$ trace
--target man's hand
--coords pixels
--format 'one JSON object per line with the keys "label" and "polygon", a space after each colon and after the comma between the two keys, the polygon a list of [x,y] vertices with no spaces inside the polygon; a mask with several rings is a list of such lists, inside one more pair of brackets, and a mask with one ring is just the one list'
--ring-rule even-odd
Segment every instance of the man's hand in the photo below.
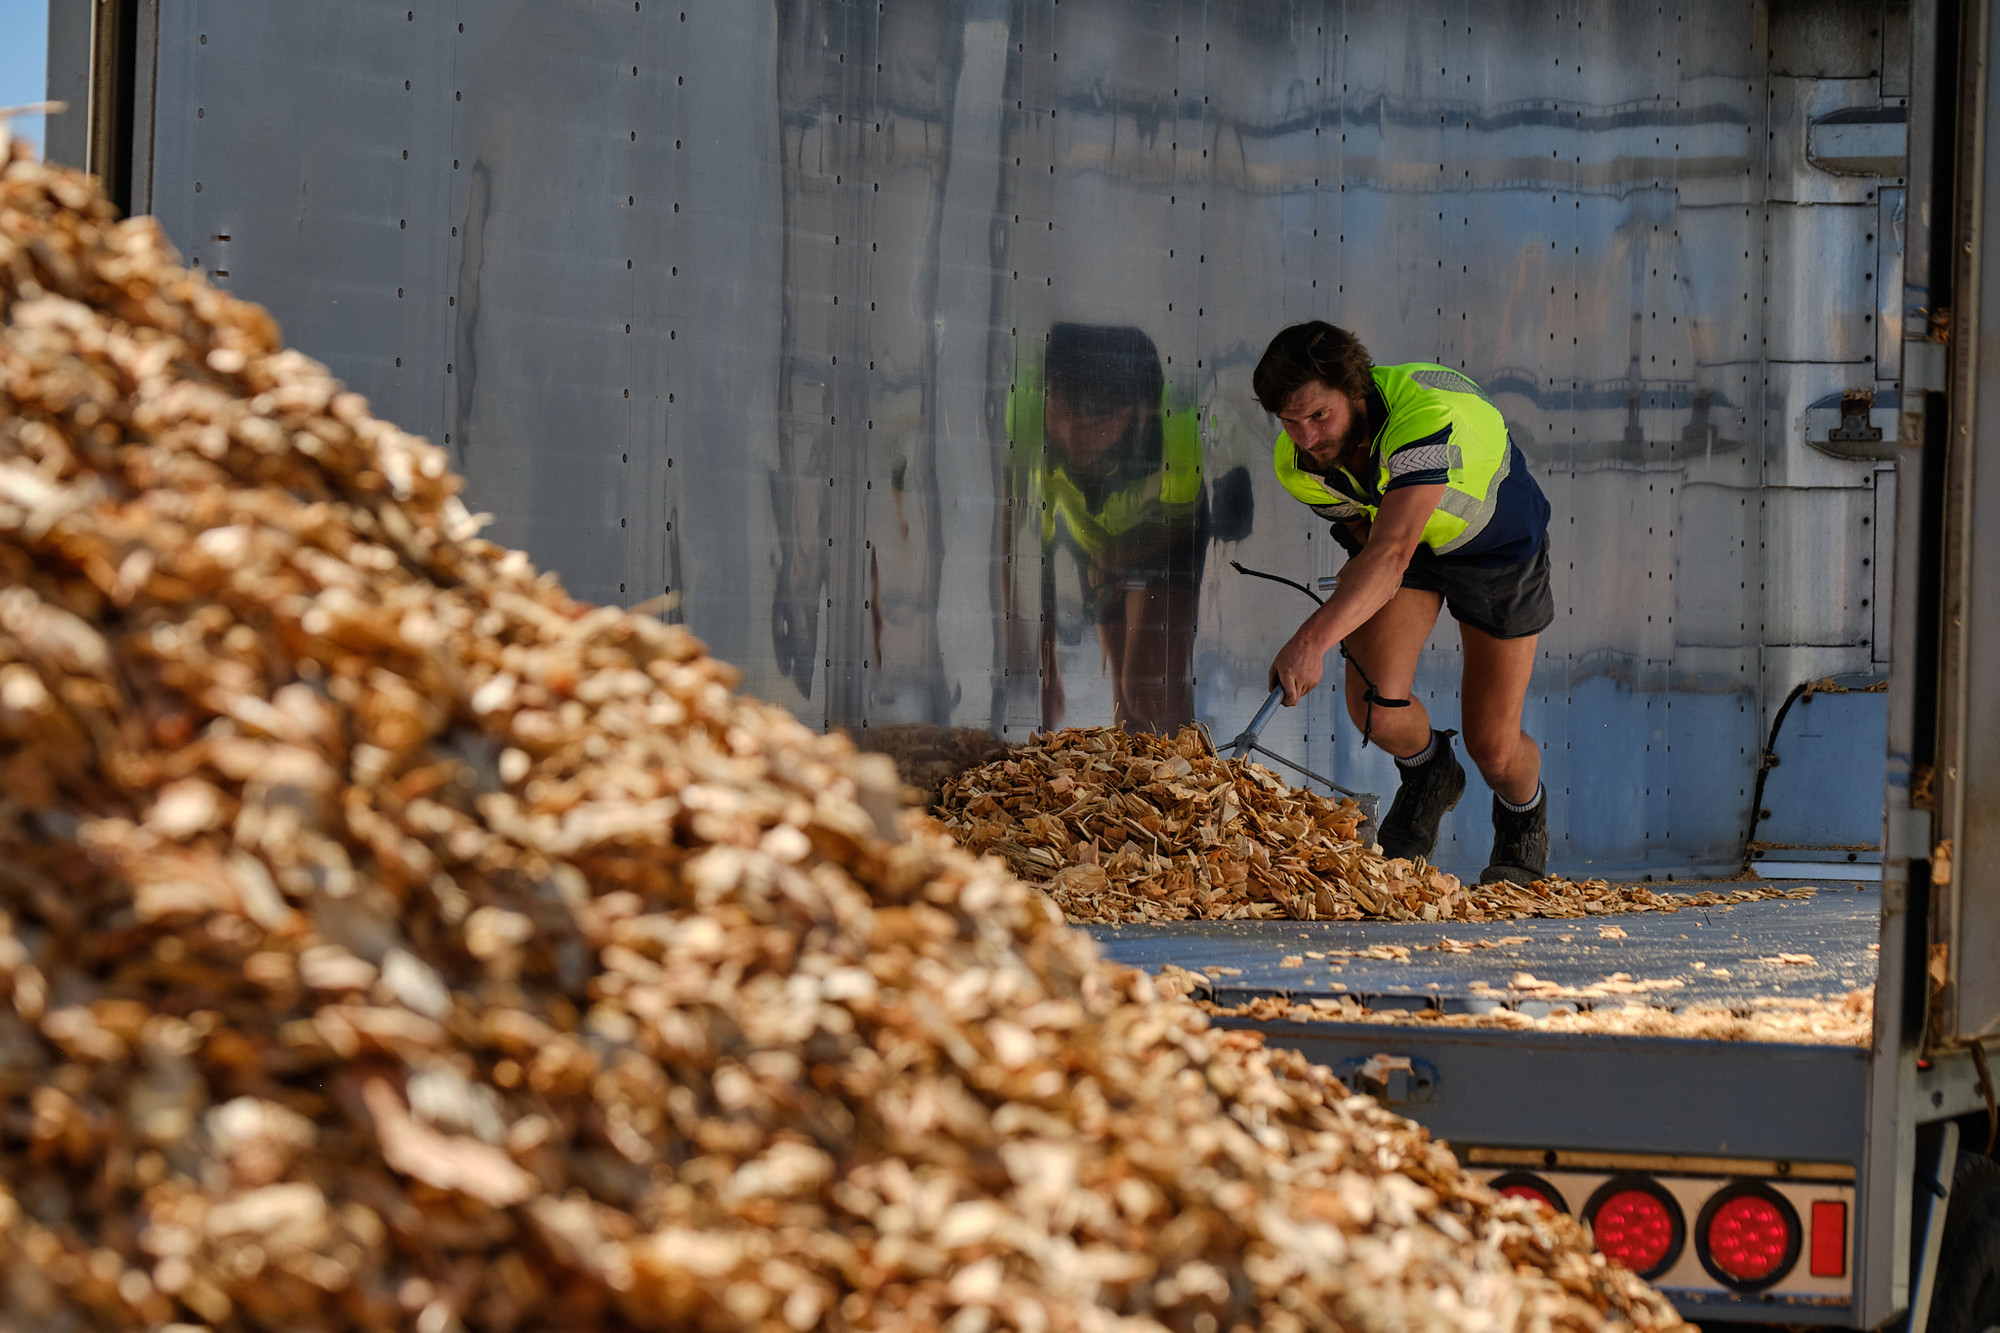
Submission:
{"label": "man's hand", "polygon": [[1318,646],[1309,621],[1293,635],[1271,665],[1267,688],[1283,688],[1285,692],[1282,703],[1287,707],[1295,706],[1299,700],[1319,685],[1324,673],[1324,660],[1326,649]]}
{"label": "man's hand", "polygon": [[1376,614],[1396,593],[1427,521],[1445,492],[1442,484],[1394,488],[1386,495],[1360,554],[1346,563],[1332,596],[1300,627],[1273,661],[1267,688],[1285,688],[1284,704],[1290,707],[1319,684],[1324,672],[1324,654]]}

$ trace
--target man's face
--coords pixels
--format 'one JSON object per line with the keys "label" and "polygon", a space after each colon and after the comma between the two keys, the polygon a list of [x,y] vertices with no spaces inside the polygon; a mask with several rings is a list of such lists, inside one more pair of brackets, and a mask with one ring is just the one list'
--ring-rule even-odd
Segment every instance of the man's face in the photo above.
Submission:
{"label": "man's face", "polygon": [[1367,418],[1360,404],[1344,393],[1320,382],[1311,382],[1296,389],[1277,416],[1298,450],[1318,468],[1325,469],[1335,464],[1352,447],[1366,444]]}
{"label": "man's face", "polygon": [[1045,404],[1044,424],[1047,439],[1071,465],[1087,466],[1095,463],[1122,438],[1131,424],[1136,409],[1128,405],[1107,413],[1087,415],[1074,411],[1064,395],[1050,393]]}

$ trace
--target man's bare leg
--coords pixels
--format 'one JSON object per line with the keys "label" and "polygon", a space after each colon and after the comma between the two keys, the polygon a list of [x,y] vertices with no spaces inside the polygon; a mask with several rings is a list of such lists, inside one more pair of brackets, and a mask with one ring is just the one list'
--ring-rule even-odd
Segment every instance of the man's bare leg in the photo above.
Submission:
{"label": "man's bare leg", "polygon": [[1198,589],[1158,586],[1126,591],[1123,604],[1123,638],[1116,681],[1119,721],[1132,728],[1166,734],[1193,720],[1191,661],[1198,606]]}
{"label": "man's bare leg", "polygon": [[1463,623],[1460,627],[1464,658],[1462,685],[1462,724],[1466,750],[1492,790],[1514,806],[1532,803],[1540,781],[1541,764],[1538,744],[1521,727],[1521,718],[1536,656],[1538,636],[1500,640]]}
{"label": "man's bare leg", "polygon": [[1040,650],[1041,678],[1040,700],[1041,710],[1041,725],[1044,730],[1052,730],[1061,726],[1066,710],[1066,701],[1057,653],[1057,639],[1055,626],[1052,620],[1044,620],[1042,627]]}
{"label": "man's bare leg", "polygon": [[1123,687],[1126,658],[1127,623],[1124,613],[1124,602],[1121,597],[1100,614],[1098,625],[1104,673],[1110,678],[1113,690],[1113,725],[1124,726],[1128,719]]}
{"label": "man's bare leg", "polygon": [[1372,742],[1396,757],[1419,754],[1431,743],[1432,723],[1422,702],[1412,699],[1407,708],[1374,707],[1371,725],[1365,695],[1367,687],[1356,668],[1357,661],[1385,699],[1410,698],[1416,667],[1442,604],[1440,594],[1403,587],[1369,620],[1347,638],[1346,645],[1354,661],[1345,662],[1345,698],[1348,714],[1357,730],[1367,729]]}
{"label": "man's bare leg", "polygon": [[[1401,588],[1365,626],[1348,637],[1347,709],[1354,724],[1396,759],[1400,785],[1379,825],[1379,840],[1385,854],[1392,857],[1427,857],[1434,852],[1441,820],[1459,802],[1466,784],[1464,772],[1453,753],[1449,738],[1436,736],[1428,710],[1411,696],[1417,662],[1433,628],[1442,599],[1437,593]],[[1409,699],[1407,706],[1387,707],[1367,703],[1363,670],[1384,699]]]}
{"label": "man's bare leg", "polygon": [[1493,810],[1494,844],[1482,881],[1508,880],[1525,884],[1544,877],[1550,842],[1547,820],[1547,801],[1541,790],[1539,747],[1519,725],[1535,659],[1537,637],[1499,640],[1473,628],[1461,625],[1465,661],[1462,688],[1462,710],[1467,748],[1495,794]]}

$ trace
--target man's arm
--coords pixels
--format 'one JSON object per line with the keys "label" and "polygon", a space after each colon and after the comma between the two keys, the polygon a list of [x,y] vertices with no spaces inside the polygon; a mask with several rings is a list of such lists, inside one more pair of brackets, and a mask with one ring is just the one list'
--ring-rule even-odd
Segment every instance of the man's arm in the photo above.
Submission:
{"label": "man's arm", "polygon": [[1285,688],[1284,705],[1291,706],[1317,686],[1323,675],[1325,654],[1379,611],[1395,594],[1430,517],[1446,489],[1442,484],[1403,486],[1387,492],[1361,552],[1343,566],[1335,592],[1301,626],[1276,657],[1270,669],[1268,686]]}

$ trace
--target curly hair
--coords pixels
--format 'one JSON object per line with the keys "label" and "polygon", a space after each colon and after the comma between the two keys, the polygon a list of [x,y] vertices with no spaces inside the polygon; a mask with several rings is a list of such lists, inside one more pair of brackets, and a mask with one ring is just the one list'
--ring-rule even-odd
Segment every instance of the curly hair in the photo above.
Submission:
{"label": "curly hair", "polygon": [[1320,383],[1358,399],[1364,398],[1372,384],[1372,357],[1354,334],[1323,321],[1313,320],[1290,326],[1280,331],[1271,341],[1253,373],[1252,390],[1262,406],[1275,416],[1298,389],[1309,383]]}

